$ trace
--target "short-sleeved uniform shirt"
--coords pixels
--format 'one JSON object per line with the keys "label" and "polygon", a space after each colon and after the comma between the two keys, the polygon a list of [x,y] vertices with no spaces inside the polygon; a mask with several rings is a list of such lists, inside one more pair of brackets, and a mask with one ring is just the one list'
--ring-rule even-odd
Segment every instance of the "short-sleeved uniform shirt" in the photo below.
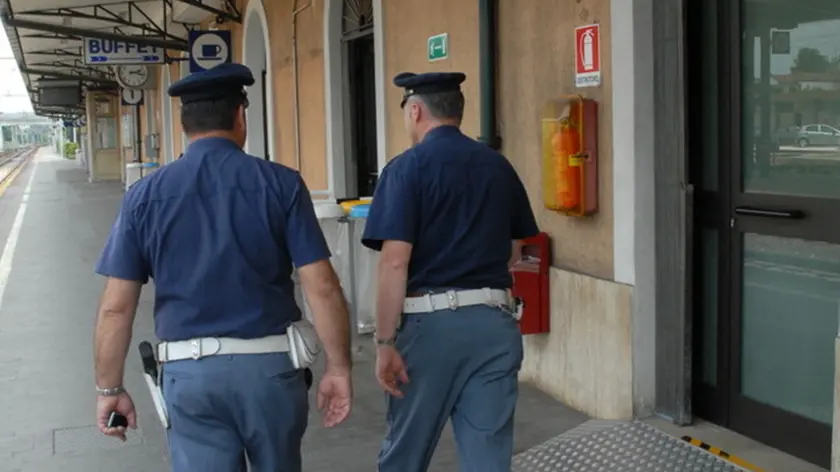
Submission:
{"label": "short-sleeved uniform shirt", "polygon": [[381,250],[383,241],[394,240],[411,243],[413,248],[409,267],[407,293],[447,288],[467,289],[482,288],[508,289],[513,283],[508,267],[512,241],[535,236],[538,230],[526,191],[514,168],[506,158],[489,147],[466,136],[455,126],[441,126],[430,131],[421,142],[394,159],[384,168],[373,198],[362,241],[365,246],[375,250]]}
{"label": "short-sleeved uniform shirt", "polygon": [[293,266],[299,267],[331,257],[316,216],[309,192],[298,172],[278,164],[249,156],[232,141],[222,138],[202,138],[191,143],[181,159],[140,180],[127,192],[95,271],[101,275],[146,283],[150,277],[155,281],[155,330],[160,341],[172,341],[211,336],[249,339],[284,333],[290,323],[300,319],[301,314],[294,297]]}

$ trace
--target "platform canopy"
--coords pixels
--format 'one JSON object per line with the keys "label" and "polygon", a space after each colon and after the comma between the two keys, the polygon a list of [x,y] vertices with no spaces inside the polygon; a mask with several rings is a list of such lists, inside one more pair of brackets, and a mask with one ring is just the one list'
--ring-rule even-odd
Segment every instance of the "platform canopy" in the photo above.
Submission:
{"label": "platform canopy", "polygon": [[221,22],[228,21],[241,22],[242,17],[233,0],[140,0],[136,1],[92,0],[0,0],[0,15],[19,69],[27,89],[35,114],[60,118],[70,118],[82,115],[85,111],[82,104],[54,106],[41,105],[39,89],[43,84],[80,85],[84,95],[87,90],[118,89],[111,65],[86,64],[83,47],[84,38],[94,38],[106,41],[116,41],[161,48],[165,51],[186,51],[189,32],[205,19],[214,17]]}

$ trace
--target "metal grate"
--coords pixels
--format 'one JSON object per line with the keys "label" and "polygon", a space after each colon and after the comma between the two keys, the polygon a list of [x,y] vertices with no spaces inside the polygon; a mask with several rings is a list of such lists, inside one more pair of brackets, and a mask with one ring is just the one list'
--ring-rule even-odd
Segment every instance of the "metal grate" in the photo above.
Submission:
{"label": "metal grate", "polygon": [[372,28],[374,19],[373,10],[373,0],[344,0],[343,17],[343,27],[342,31],[344,36],[355,36]]}
{"label": "metal grate", "polygon": [[570,431],[518,455],[514,459],[513,472],[724,472],[737,472],[745,470],[648,425],[638,422],[606,422],[590,421]]}

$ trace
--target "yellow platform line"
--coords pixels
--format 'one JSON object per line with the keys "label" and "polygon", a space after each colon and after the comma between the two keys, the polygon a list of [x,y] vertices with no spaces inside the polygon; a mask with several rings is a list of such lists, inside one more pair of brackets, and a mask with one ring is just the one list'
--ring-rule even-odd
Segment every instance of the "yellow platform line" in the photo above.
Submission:
{"label": "yellow platform line", "polygon": [[745,469],[754,472],[765,472],[764,470],[724,451],[719,448],[710,445],[697,439],[692,438],[689,436],[684,436],[680,439],[709,452],[720,458]]}
{"label": "yellow platform line", "polygon": [[0,181],[0,196],[2,196],[10,185],[12,184],[18,175],[23,169],[32,157],[31,155],[22,159],[15,169],[10,172],[7,176]]}

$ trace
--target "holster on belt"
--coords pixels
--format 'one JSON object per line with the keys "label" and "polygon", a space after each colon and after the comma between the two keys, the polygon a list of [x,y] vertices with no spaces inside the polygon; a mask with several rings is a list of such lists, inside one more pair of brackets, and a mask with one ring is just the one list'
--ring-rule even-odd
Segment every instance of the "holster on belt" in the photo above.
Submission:
{"label": "holster on belt", "polygon": [[306,369],[312,365],[320,353],[322,349],[321,343],[313,324],[304,318],[299,321],[293,322],[287,329],[287,334],[289,345],[289,355],[295,369]]}
{"label": "holster on belt", "polygon": [[304,368],[305,383],[306,381],[307,390],[310,390],[314,382],[314,375],[311,369],[307,368],[305,370]]}
{"label": "holster on belt", "polygon": [[169,418],[160,383],[160,378],[157,361],[151,344],[147,341],[142,341],[138,347],[143,365],[143,376],[151,396],[159,419],[164,429],[168,429],[170,425]]}

